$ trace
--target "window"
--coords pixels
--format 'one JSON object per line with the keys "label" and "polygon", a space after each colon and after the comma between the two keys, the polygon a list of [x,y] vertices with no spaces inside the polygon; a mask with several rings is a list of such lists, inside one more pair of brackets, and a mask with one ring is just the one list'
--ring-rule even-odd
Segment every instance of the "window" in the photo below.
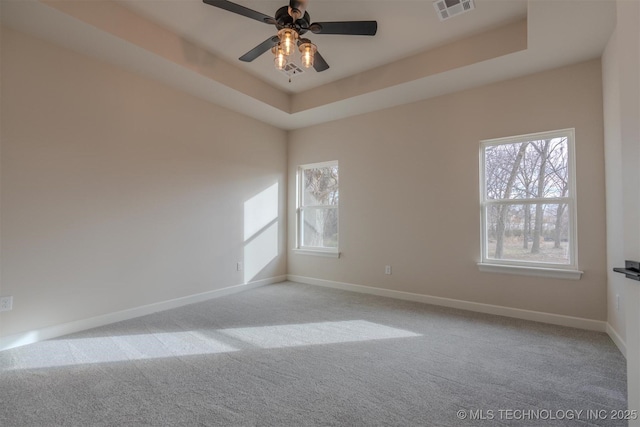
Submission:
{"label": "window", "polygon": [[319,163],[300,166],[298,172],[297,235],[297,250],[320,254],[338,255],[338,222],[339,192],[338,161]]}
{"label": "window", "polygon": [[564,130],[482,141],[480,167],[482,234],[482,264],[549,269],[577,270],[574,141],[574,129]]}

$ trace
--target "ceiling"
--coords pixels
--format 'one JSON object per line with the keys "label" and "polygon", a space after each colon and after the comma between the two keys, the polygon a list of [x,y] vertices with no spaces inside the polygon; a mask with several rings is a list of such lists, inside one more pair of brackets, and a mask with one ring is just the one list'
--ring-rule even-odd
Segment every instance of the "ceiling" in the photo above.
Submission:
{"label": "ceiling", "polygon": [[[310,71],[288,83],[288,77],[273,67],[273,55],[265,54],[252,63],[238,62],[238,57],[266,39],[276,34],[276,28],[205,4],[200,0],[159,1],[119,0],[121,4],[202,46],[214,54],[261,78],[284,91],[295,93],[310,89],[382,65],[387,64],[465,36],[526,17],[527,9],[526,0],[493,1],[477,0],[477,8],[473,11],[441,23],[436,14],[431,1],[367,0],[346,1],[326,0],[310,0],[307,10],[313,21],[378,20],[378,33],[375,37],[365,36],[316,35],[310,33],[304,35],[315,43],[331,68],[321,73]],[[280,7],[288,4],[288,0],[233,1],[270,16]]]}
{"label": "ceiling", "polygon": [[[377,20],[378,32],[375,37],[308,34],[331,67],[322,73],[309,70],[290,79],[274,68],[272,54],[267,52],[251,63],[240,62],[237,58],[277,32],[275,27],[204,4],[201,0],[64,0],[0,1],[3,24],[155,79],[204,99],[284,129],[295,129],[419,100],[590,59],[600,56],[615,25],[615,2],[608,0],[475,0],[475,9],[442,22],[437,17],[431,0],[310,0],[307,9],[312,22],[357,20]],[[271,16],[287,0],[235,0],[238,4]]]}

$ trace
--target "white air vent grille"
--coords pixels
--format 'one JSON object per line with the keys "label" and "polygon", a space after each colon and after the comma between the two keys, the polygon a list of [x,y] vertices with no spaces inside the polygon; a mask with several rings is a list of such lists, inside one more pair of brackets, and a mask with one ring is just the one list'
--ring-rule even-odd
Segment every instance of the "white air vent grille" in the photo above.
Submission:
{"label": "white air vent grille", "polygon": [[467,12],[474,9],[475,7],[473,0],[436,0],[433,4],[436,11],[440,20],[443,21],[448,19],[454,16]]}
{"label": "white air vent grille", "polygon": [[285,69],[279,70],[288,76],[291,77],[291,76],[300,74],[304,73],[304,70],[294,63],[287,63],[284,68]]}

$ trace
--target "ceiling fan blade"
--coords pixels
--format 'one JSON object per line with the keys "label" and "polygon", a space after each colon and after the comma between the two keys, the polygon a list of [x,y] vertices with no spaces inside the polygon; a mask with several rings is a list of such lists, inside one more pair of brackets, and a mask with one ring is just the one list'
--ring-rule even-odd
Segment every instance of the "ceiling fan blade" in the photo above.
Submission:
{"label": "ceiling fan blade", "polygon": [[269,38],[239,58],[242,61],[246,62],[250,62],[254,60],[277,44],[279,40],[278,36],[274,36]]}
{"label": "ceiling fan blade", "polygon": [[325,60],[317,50],[316,51],[314,57],[314,62],[313,66],[316,71],[320,72],[324,71],[329,68],[329,66]]}
{"label": "ceiling fan blade", "polygon": [[365,35],[372,36],[376,34],[377,30],[377,21],[345,21],[343,22],[324,22],[312,23],[309,27],[310,31],[316,34],[329,34],[352,35]]}
{"label": "ceiling fan blade", "polygon": [[209,5],[216,7],[241,15],[264,23],[271,24],[277,24],[274,18],[269,16],[245,7],[226,0],[203,0],[203,2]]}

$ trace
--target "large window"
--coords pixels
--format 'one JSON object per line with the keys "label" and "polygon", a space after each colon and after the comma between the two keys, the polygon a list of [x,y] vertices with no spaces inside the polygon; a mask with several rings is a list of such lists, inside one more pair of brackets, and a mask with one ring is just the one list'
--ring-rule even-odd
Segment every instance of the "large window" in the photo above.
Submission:
{"label": "large window", "polygon": [[339,192],[338,161],[319,163],[300,166],[298,171],[297,242],[298,249],[328,254],[338,254],[338,222]]}
{"label": "large window", "polygon": [[574,129],[568,129],[499,139],[482,141],[480,170],[482,222],[482,263],[510,266],[531,267],[577,270],[576,234],[575,172],[574,163]]}

